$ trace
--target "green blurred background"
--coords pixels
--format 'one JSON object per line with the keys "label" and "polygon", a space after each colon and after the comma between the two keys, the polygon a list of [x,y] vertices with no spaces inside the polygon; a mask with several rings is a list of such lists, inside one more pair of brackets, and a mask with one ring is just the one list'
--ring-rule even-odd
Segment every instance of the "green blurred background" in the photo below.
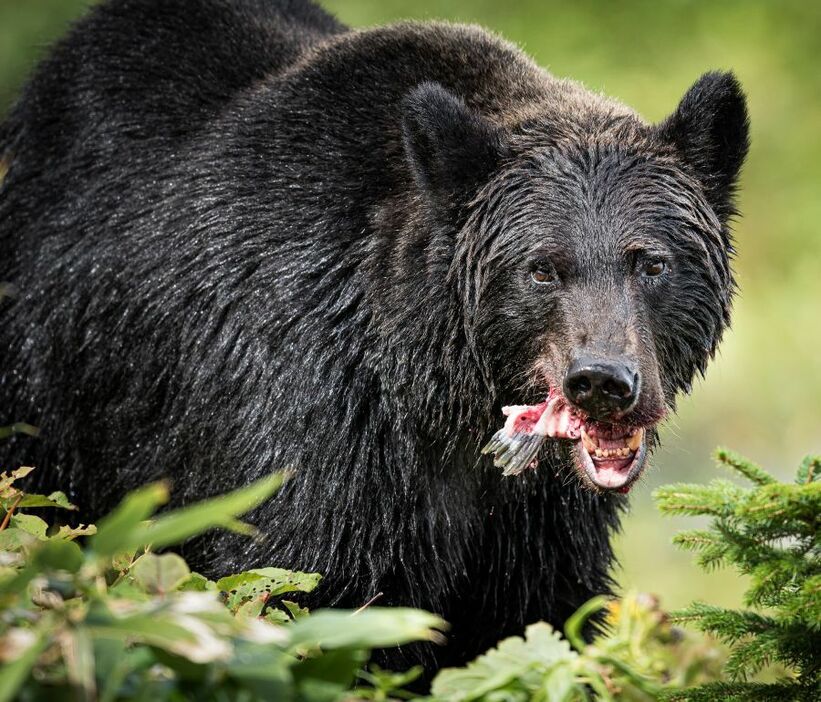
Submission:
{"label": "green blurred background", "polygon": [[[654,512],[650,490],[661,482],[706,480],[717,474],[709,455],[717,444],[729,445],[787,478],[805,453],[821,451],[821,80],[821,4],[814,2],[651,0],[613,1],[500,0],[324,0],[323,5],[351,26],[366,26],[407,18],[441,18],[481,24],[515,42],[556,75],[578,79],[590,88],[618,97],[652,121],[663,119],[702,72],[715,68],[734,69],[748,93],[752,124],[752,149],[742,179],[740,206],[743,216],[736,227],[739,254],[736,265],[740,286],[733,326],[707,376],[681,404],[679,414],[663,431],[663,444],[645,481],[632,492],[632,510],[619,543],[622,565],[620,584],[659,594],[668,608],[699,598],[731,606],[739,601],[742,584],[733,573],[702,574],[669,543],[674,531],[693,522],[663,519]],[[88,3],[81,0],[0,0],[0,115],[6,111],[37,58]]]}

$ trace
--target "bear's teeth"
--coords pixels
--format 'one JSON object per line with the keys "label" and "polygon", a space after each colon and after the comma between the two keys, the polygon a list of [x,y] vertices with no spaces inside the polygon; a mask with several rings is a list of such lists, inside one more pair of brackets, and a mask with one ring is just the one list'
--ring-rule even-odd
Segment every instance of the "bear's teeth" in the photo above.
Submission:
{"label": "bear's teeth", "polygon": [[630,450],[634,452],[638,450],[644,438],[645,430],[641,427],[636,433],[630,436],[627,440],[627,445]]}
{"label": "bear's teeth", "polygon": [[590,436],[585,429],[584,425],[582,425],[581,430],[581,439],[585,448],[589,454],[593,454],[597,452],[598,448],[598,442],[594,438]]}

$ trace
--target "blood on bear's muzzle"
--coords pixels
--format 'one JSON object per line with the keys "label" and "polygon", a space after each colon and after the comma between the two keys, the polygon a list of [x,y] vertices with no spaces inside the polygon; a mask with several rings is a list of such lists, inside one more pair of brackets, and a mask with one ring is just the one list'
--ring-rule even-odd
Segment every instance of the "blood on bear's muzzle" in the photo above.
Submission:
{"label": "blood on bear's muzzle", "polygon": [[507,418],[504,427],[497,431],[481,453],[494,455],[494,465],[503,468],[503,475],[518,475],[528,468],[537,467],[539,449],[548,439],[570,441],[575,466],[584,483],[595,489],[627,492],[643,470],[647,455],[648,430],[654,423],[639,425],[599,422],[575,407],[554,387],[545,402],[535,405],[508,406],[502,409]]}

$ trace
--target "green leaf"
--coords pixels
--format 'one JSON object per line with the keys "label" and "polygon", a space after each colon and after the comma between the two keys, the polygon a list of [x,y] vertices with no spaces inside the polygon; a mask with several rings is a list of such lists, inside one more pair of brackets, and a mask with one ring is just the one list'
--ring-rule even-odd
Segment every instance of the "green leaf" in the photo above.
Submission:
{"label": "green leaf", "polygon": [[96,525],[83,525],[81,524],[76,527],[72,527],[65,525],[60,526],[56,534],[54,534],[51,538],[56,539],[73,540],[79,537],[87,536],[91,536],[97,533]]}
{"label": "green leaf", "polygon": [[262,645],[240,640],[236,644],[233,658],[225,665],[228,675],[254,694],[259,700],[281,700],[285,701],[293,699],[293,680],[290,668],[294,663],[293,657],[269,645]]}
{"label": "green leaf", "polygon": [[23,495],[22,491],[16,488],[14,484],[16,481],[25,477],[33,471],[33,467],[22,467],[13,471],[0,473],[0,505],[3,511],[7,511],[13,507],[16,507],[18,501]]}
{"label": "green leaf", "polygon": [[[216,582],[217,590],[228,593],[227,605],[232,612],[236,612],[250,601],[258,601],[292,592],[310,592],[315,589],[322,577],[316,573],[306,573],[270,567],[252,570],[222,578]],[[260,607],[264,602],[260,602]]]}
{"label": "green leaf", "polygon": [[29,436],[36,437],[39,435],[39,428],[23,422],[19,422],[10,426],[0,427],[0,439],[4,439],[14,435],[15,434],[24,434]]}
{"label": "green leaf", "polygon": [[448,627],[441,618],[421,610],[402,608],[369,608],[357,613],[345,610],[317,610],[310,616],[295,622],[290,629],[292,645],[304,647],[320,647],[324,649],[349,648],[379,648],[396,646],[415,641],[428,641],[444,643],[444,638],[440,632]]}
{"label": "green leaf", "polygon": [[164,483],[153,483],[128,495],[113,512],[102,519],[97,526],[97,533],[90,541],[90,547],[98,556],[113,556],[118,553],[133,550],[145,544],[134,544],[137,529],[143,521],[149,518],[159,507],[167,502],[169,497],[168,486]]}
{"label": "green leaf", "polygon": [[[513,637],[501,641],[498,645],[463,668],[441,670],[433,681],[432,691],[435,698],[450,702],[482,699],[518,680],[529,693],[526,700],[541,686],[541,682],[546,674],[552,674],[554,669],[571,665],[578,659],[578,655],[548,624],[542,622],[526,627],[525,638]],[[559,679],[563,688],[567,688],[567,681]],[[584,687],[580,680],[576,685],[580,691]]]}
{"label": "green leaf", "polygon": [[177,554],[169,553],[158,555],[151,553],[146,553],[135,561],[128,572],[140,586],[146,591],[153,594],[163,594],[174,591],[190,578],[191,574],[186,562]]}
{"label": "green leaf", "polygon": [[[98,533],[91,546],[100,555],[110,555],[119,551],[127,551],[149,546],[156,550],[179,543],[213,528],[224,528],[242,533],[253,533],[253,528],[238,522],[236,518],[254,508],[268,499],[278,490],[285,478],[281,472],[266,477],[226,495],[203,501],[194,505],[165,513],[151,523],[141,523],[159,506],[158,497],[167,497],[167,491],[155,494],[154,499],[141,496],[139,505],[142,509],[129,507],[127,513],[131,516],[126,520],[119,518],[112,524],[107,518],[98,524]],[[138,493],[126,498],[125,504]],[[115,527],[122,521],[126,522],[124,526]]]}
{"label": "green leaf", "polygon": [[27,552],[33,547],[41,542],[37,537],[26,530],[12,527],[0,531],[0,551],[16,552],[21,551]]}
{"label": "green leaf", "polygon": [[15,514],[11,517],[10,524],[14,527],[20,529],[30,534],[38,539],[46,539],[46,533],[48,528],[48,524],[37,516],[24,514]]}
{"label": "green leaf", "polygon": [[10,629],[0,640],[0,660],[4,661],[0,669],[0,702],[10,702],[17,697],[17,692],[26,679],[41,653],[46,647],[48,643],[48,637],[42,633],[26,629]]}
{"label": "green leaf", "polygon": [[140,642],[157,647],[196,663],[208,663],[229,659],[232,648],[230,634],[235,621],[230,615],[211,595],[198,593],[187,593],[173,596],[160,602],[156,600],[143,603],[128,603],[128,610],[140,609],[123,614],[114,612],[101,602],[97,602],[89,612],[87,619],[89,629],[95,637],[110,638],[123,641]]}
{"label": "green leaf", "polygon": [[288,612],[293,620],[299,619],[308,616],[310,613],[308,608],[299,606],[297,603],[286,600],[282,600],[281,604]]}
{"label": "green leaf", "polygon": [[335,702],[345,690],[349,688],[355,679],[357,671],[367,662],[367,652],[359,650],[341,649],[327,652],[317,657],[304,659],[291,669],[301,699],[307,702]]}
{"label": "green leaf", "polygon": [[45,541],[32,555],[32,563],[42,570],[63,570],[73,573],[78,572],[84,561],[83,552],[77,544],[71,541],[57,540]]}
{"label": "green leaf", "polygon": [[47,496],[35,494],[26,493],[23,497],[19,504],[19,508],[35,508],[39,507],[60,508],[72,511],[77,510],[76,506],[69,502],[67,497],[63,492],[57,491]]}
{"label": "green leaf", "polygon": [[189,579],[182,584],[178,589],[180,591],[192,591],[196,592],[217,591],[216,584],[198,573],[192,572]]}

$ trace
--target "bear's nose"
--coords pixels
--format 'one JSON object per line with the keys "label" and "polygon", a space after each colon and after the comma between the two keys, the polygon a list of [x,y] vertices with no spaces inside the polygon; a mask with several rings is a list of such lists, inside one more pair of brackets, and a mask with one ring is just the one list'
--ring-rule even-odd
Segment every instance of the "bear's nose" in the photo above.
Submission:
{"label": "bear's nose", "polygon": [[628,361],[584,356],[573,361],[569,367],[563,383],[565,395],[570,402],[596,419],[604,420],[618,418],[634,407],[638,397],[640,381],[639,374]]}

